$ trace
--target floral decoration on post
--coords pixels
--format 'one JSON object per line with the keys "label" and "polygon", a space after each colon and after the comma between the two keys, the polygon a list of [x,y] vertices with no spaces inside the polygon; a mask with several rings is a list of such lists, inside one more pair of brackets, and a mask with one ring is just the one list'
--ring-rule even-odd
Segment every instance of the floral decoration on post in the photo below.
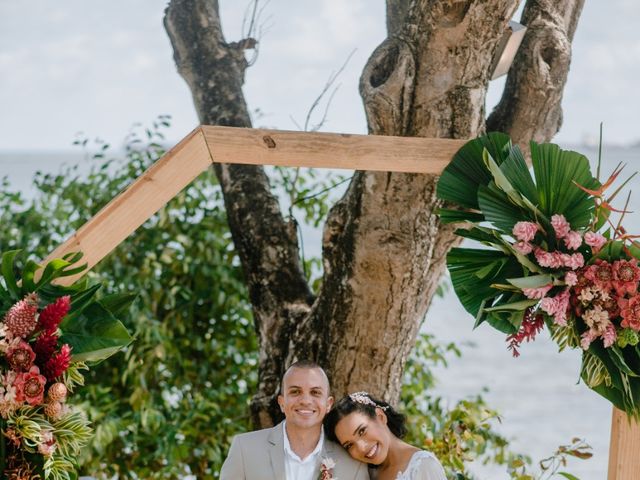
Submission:
{"label": "floral decoration on post", "polygon": [[[504,134],[492,133],[466,143],[444,171],[438,183],[438,196],[449,204],[439,212],[443,223],[461,223],[463,227],[455,231],[459,236],[480,243],[484,248],[453,248],[446,259],[455,292],[466,310],[476,318],[475,327],[485,322],[504,333],[513,356],[519,356],[521,344],[532,340],[546,325],[561,350],[568,347],[582,350],[581,377],[586,385],[632,416],[640,418],[640,269],[638,265],[640,246],[621,224],[627,209],[617,210],[610,205],[624,185],[607,196],[607,192],[623,169],[619,166],[604,184],[592,175],[587,158],[576,152],[562,150],[556,145],[531,143],[532,175],[519,148]],[[611,218],[613,212],[621,214],[616,223]]]}
{"label": "floral decoration on post", "polygon": [[126,293],[95,298],[100,285],[89,286],[84,279],[69,287],[55,285],[55,279],[83,271],[86,266],[75,266],[82,255],[74,254],[51,261],[43,268],[33,260],[27,260],[22,268],[17,265],[18,251],[10,251],[2,255],[0,270],[0,469],[3,478],[67,480],[77,478],[75,461],[80,451],[91,440],[92,430],[84,412],[66,401],[75,387],[84,384],[82,372],[91,364],[104,360],[130,343],[132,339],[123,324],[114,317],[126,310],[135,297]]}
{"label": "floral decoration on post", "polygon": [[324,457],[321,462],[320,469],[320,473],[319,480],[339,480],[333,476],[333,470],[335,467],[335,462],[332,458],[328,457]]}

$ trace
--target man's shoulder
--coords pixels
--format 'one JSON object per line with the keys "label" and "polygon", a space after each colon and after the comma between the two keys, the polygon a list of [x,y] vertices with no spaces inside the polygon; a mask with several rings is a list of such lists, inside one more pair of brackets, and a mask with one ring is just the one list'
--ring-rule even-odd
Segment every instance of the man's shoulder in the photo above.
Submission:
{"label": "man's shoulder", "polygon": [[278,424],[277,426],[254,431],[239,434],[234,437],[234,442],[244,445],[248,445],[256,443],[260,443],[268,441],[274,435],[278,434],[279,426]]}

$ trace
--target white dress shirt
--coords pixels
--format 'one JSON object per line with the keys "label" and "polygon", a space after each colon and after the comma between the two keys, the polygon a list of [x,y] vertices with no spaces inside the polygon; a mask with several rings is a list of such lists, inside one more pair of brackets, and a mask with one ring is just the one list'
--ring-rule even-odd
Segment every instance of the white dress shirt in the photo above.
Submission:
{"label": "white dress shirt", "polygon": [[322,460],[321,455],[324,443],[324,433],[322,429],[318,443],[313,451],[303,461],[291,448],[287,433],[285,420],[283,425],[284,445],[284,450],[285,476],[286,480],[315,480],[318,478],[320,471],[319,467]]}

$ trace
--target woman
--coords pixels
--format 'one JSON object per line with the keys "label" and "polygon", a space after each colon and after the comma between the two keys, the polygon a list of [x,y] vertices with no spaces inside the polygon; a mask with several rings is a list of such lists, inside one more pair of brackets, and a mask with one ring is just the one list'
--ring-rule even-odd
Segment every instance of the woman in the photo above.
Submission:
{"label": "woman", "polygon": [[444,471],[440,463],[431,452],[421,450],[400,440],[406,434],[405,417],[386,403],[372,397],[366,392],[357,392],[342,398],[325,417],[324,423],[325,433],[329,439],[343,446],[354,459],[376,466],[370,470],[372,480],[447,480]]}

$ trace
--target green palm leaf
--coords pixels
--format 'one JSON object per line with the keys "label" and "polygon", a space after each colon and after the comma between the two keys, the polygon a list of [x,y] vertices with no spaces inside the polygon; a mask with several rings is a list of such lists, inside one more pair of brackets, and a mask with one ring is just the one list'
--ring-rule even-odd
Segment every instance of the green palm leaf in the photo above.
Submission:
{"label": "green palm leaf", "polygon": [[563,214],[573,229],[583,228],[589,225],[595,206],[591,196],[579,188],[575,184],[591,189],[599,188],[599,183],[591,174],[589,163],[586,157],[576,152],[563,150],[553,144],[538,144],[531,141],[531,148],[532,162],[538,190],[540,210],[549,218],[554,214]]}
{"label": "green palm leaf", "polygon": [[480,185],[486,185],[493,179],[483,160],[483,153],[485,148],[498,165],[502,163],[509,153],[511,142],[507,135],[500,133],[490,133],[468,142],[457,152],[452,160],[442,173],[437,186],[437,194],[439,198],[459,205],[463,207],[478,210],[477,190]]}

